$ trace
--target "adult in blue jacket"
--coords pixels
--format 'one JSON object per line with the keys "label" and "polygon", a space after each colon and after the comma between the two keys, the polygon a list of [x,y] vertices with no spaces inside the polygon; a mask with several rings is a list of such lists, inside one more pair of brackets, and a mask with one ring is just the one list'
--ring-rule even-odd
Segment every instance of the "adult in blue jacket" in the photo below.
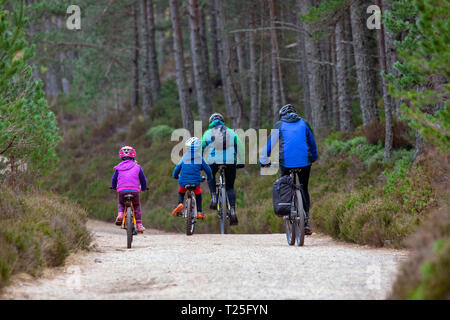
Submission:
{"label": "adult in blue jacket", "polygon": [[304,206],[306,213],[305,234],[310,235],[312,232],[309,222],[310,196],[308,190],[308,185],[311,167],[312,163],[317,160],[318,156],[317,148],[313,132],[309,124],[303,119],[299,117],[294,107],[290,104],[282,107],[279,112],[280,119],[275,125],[276,132],[272,134],[260,158],[260,164],[263,166],[269,166],[270,162],[269,158],[273,148],[278,142],[279,146],[279,164],[282,176],[289,175],[290,169],[297,168],[303,168],[298,176],[299,182],[303,185],[305,201]]}

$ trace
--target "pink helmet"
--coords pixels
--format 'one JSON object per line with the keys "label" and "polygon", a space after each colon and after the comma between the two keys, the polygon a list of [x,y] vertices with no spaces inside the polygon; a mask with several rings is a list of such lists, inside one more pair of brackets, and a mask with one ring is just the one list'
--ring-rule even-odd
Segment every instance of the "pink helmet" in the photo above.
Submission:
{"label": "pink helmet", "polygon": [[136,152],[134,148],[130,146],[125,146],[120,149],[119,154],[120,158],[127,157],[135,158],[136,156]]}

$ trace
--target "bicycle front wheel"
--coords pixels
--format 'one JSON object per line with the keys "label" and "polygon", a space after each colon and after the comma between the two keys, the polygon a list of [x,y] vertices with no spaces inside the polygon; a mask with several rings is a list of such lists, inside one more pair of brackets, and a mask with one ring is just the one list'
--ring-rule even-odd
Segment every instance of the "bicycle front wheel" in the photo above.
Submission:
{"label": "bicycle front wheel", "polygon": [[305,217],[304,213],[302,197],[301,196],[300,191],[296,190],[296,210],[297,214],[294,225],[295,227],[295,240],[298,246],[303,246],[304,244],[305,230]]}
{"label": "bicycle front wheel", "polygon": [[186,217],[186,235],[192,235],[194,232],[193,213],[194,215],[193,204],[192,206],[193,203],[191,198],[188,198],[186,202],[186,208],[187,212]]}
{"label": "bicycle front wheel", "polygon": [[131,210],[132,210],[129,206],[127,209],[126,218],[126,222],[127,240],[127,248],[131,248],[131,246],[133,238],[133,233],[134,225],[133,223]]}

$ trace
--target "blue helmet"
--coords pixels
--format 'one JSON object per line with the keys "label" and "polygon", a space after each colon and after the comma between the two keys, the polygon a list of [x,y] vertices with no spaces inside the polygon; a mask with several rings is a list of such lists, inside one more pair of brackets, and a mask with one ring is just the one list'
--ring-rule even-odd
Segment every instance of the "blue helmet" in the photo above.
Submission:
{"label": "blue helmet", "polygon": [[188,152],[198,152],[201,148],[202,144],[202,140],[196,137],[192,137],[188,139],[185,144],[185,151]]}

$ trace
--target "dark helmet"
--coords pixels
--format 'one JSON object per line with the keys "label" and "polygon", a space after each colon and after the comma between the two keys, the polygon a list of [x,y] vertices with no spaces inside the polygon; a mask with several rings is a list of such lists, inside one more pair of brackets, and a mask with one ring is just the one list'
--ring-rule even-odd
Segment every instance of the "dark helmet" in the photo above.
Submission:
{"label": "dark helmet", "polygon": [[297,112],[294,107],[291,104],[287,104],[281,108],[279,112],[279,116],[280,118],[285,115],[291,113],[297,113]]}
{"label": "dark helmet", "polygon": [[215,120],[219,120],[225,123],[224,118],[220,113],[214,113],[210,116],[209,121],[209,123],[211,123]]}

